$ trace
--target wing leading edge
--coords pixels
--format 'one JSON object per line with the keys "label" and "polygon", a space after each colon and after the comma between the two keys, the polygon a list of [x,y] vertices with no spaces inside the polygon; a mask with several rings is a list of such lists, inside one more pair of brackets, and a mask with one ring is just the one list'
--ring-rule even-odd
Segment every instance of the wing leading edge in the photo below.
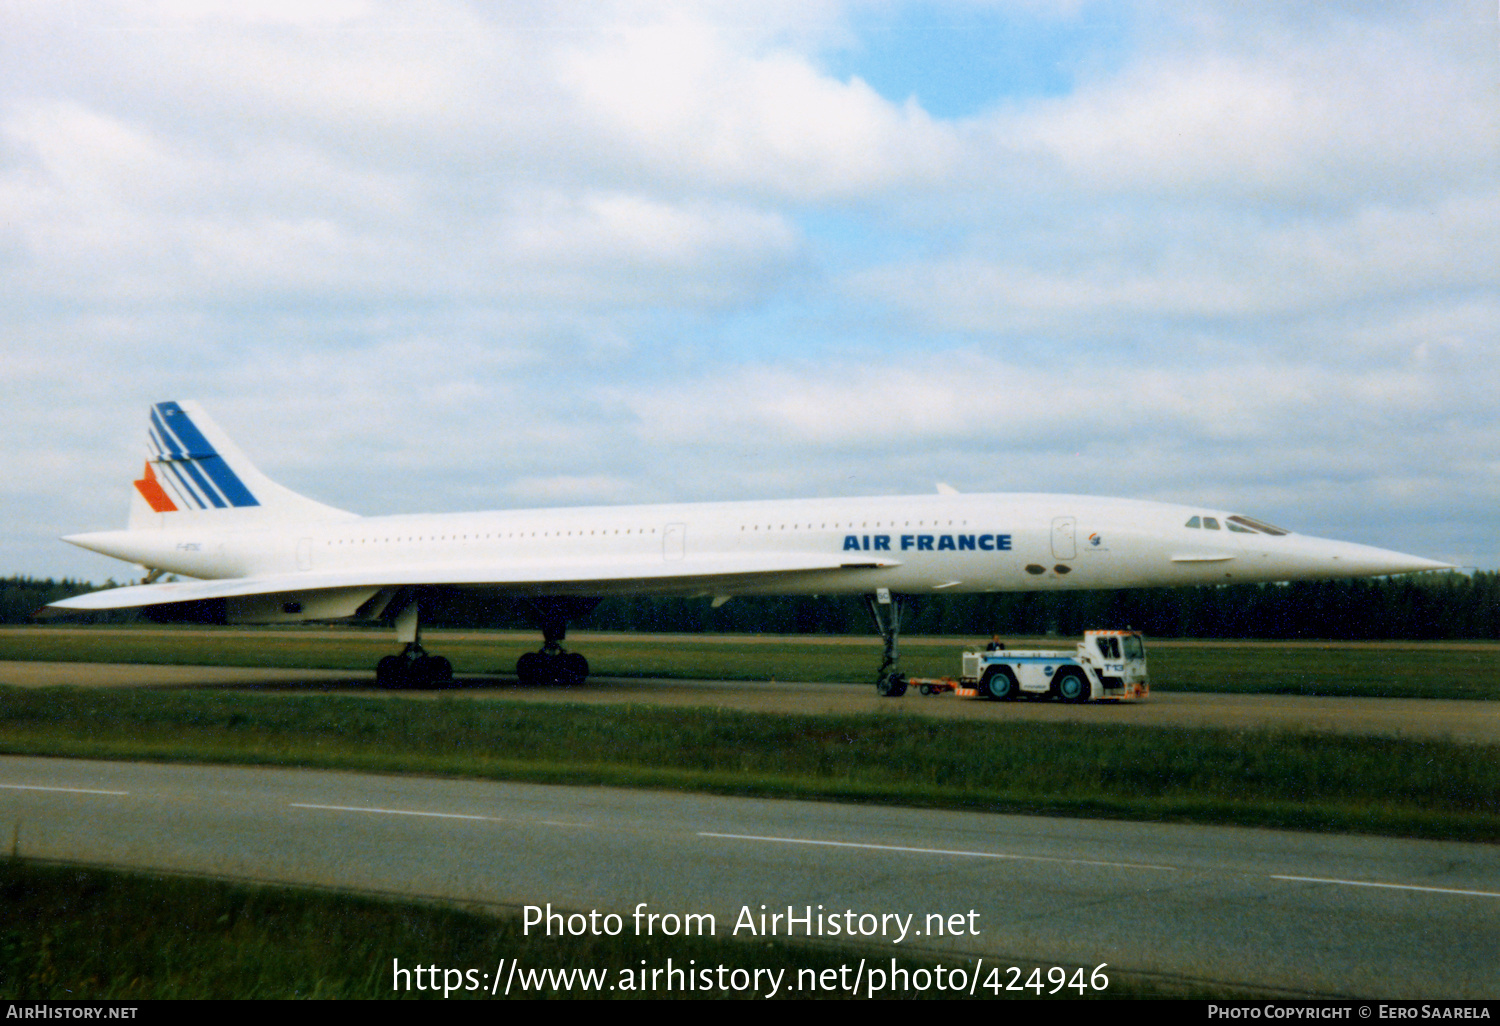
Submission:
{"label": "wing leading edge", "polygon": [[442,565],[424,566],[418,573],[410,567],[282,574],[215,580],[201,580],[132,585],[72,597],[49,604],[49,609],[85,611],[134,608],[185,602],[268,595],[292,596],[306,593],[435,585],[462,586],[531,593],[540,589],[555,593],[606,594],[634,584],[658,588],[711,589],[755,580],[795,574],[899,566],[898,560],[878,558],[857,561],[804,555],[754,554],[693,559],[672,562],[631,560],[585,563],[516,561],[502,566]]}

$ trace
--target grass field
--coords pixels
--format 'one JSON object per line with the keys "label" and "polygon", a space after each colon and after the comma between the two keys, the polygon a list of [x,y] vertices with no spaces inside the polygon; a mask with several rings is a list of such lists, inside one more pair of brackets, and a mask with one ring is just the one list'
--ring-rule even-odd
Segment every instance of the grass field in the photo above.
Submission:
{"label": "grass field", "polygon": [[1475,840],[1500,840],[1500,760],[1493,745],[1273,731],[1154,727],[1141,725],[940,720],[914,715],[786,715],[711,708],[479,702],[453,695],[416,699],[335,694],[256,694],[233,690],[16,688],[0,688],[0,753],[102,758],[228,762],[567,783],[672,788],[729,794],[868,802],[1002,812],[1213,823]]}
{"label": "grass field", "polygon": [[[1232,824],[1500,841],[1500,753],[1487,744],[1274,731],[1076,723],[940,721],[913,715],[793,715],[704,708],[475,702],[449,692],[419,700],[340,694],[258,694],[229,689],[0,689],[0,752],[104,758],[219,761],[692,790],[1013,812]],[[1444,697],[1498,697],[1500,666],[1493,645],[1166,644],[1149,650],[1157,688]],[[354,668],[364,671],[392,647],[386,635],[359,631],[85,628],[0,630],[0,656],[46,659]],[[600,635],[579,637],[600,674],[762,679],[847,680],[870,668],[879,649],[871,639]],[[434,632],[427,640],[462,672],[501,673],[536,640],[520,633]],[[963,643],[947,639],[914,639],[906,648],[906,666],[913,673],[951,672]]]}
{"label": "grass field", "polygon": [[[1153,688],[1169,691],[1220,692],[1408,698],[1500,699],[1500,643],[1164,642],[1147,643]],[[397,649],[387,631],[311,629],[0,628],[0,660],[111,662],[372,670],[377,659]],[[627,636],[576,632],[568,641],[589,658],[595,676],[844,682],[871,680],[880,655],[879,639],[814,636]],[[535,635],[517,632],[433,632],[423,634],[426,647],[449,658],[458,672],[513,676],[516,658],[539,645]],[[902,642],[902,667],[913,676],[949,676],[957,671],[959,654],[976,640],[912,638]],[[1068,649],[1077,639],[1012,639],[1012,644]]]}
{"label": "grass field", "polygon": [[[735,989],[746,971],[779,974],[780,998],[867,997],[867,993],[807,993],[793,988],[839,979],[840,968],[855,966],[872,952],[778,942],[743,943],[721,938],[526,936],[521,918],[511,913],[455,909],[314,891],[27,863],[0,858],[0,892],[7,913],[0,925],[0,1000],[306,999],[503,999],[503,987],[490,994],[496,972],[515,961],[521,970],[509,981],[512,998],[763,998],[769,996],[764,974],[760,993]],[[1115,972],[1103,993],[1086,988],[1083,997],[1232,997],[1187,986],[1138,980]],[[713,969],[712,984],[724,979],[725,989],[667,990],[663,976],[640,975],[640,969],[662,969],[671,964]],[[876,997],[923,998],[968,997],[931,985]],[[1003,988],[1009,979],[997,970],[976,980],[977,997],[1016,996],[985,989],[985,982]],[[909,972],[926,969],[930,981],[937,959],[902,956],[898,963]],[[950,958],[944,969],[971,970],[972,959]],[[568,972],[572,986],[560,986],[550,971]],[[594,972],[596,986],[584,986],[578,974]],[[397,990],[396,967],[408,969]],[[415,977],[414,967],[439,969]]]}
{"label": "grass field", "polygon": [[[707,708],[477,702],[449,692],[422,698],[203,689],[0,688],[0,752],[101,758],[228,762],[583,784],[589,783],[1024,813],[1226,824],[1500,842],[1500,753],[1494,746],[1283,731],[1169,728],[1139,725],[938,720],[910,715],[773,715]],[[610,946],[605,939],[550,941],[519,937],[515,919],[325,894],[173,878],[163,880],[0,859],[0,998],[387,997],[390,958],[486,972],[502,956],[536,967],[597,968],[692,960],[745,967],[835,967],[853,955],[825,950],[674,941],[650,950]],[[1500,698],[1500,645],[1159,644],[1149,649],[1157,689],[1442,698]],[[368,670],[393,647],[386,633],[314,630],[0,629],[0,659],[165,663]],[[867,680],[880,652],[874,639],[579,636],[573,639],[601,675],[760,680]],[[537,644],[530,634],[433,632],[424,639],[462,672],[509,675],[516,656]],[[902,653],[908,673],[953,673],[962,640],[911,639]],[[1106,996],[1206,997],[1120,979]]]}

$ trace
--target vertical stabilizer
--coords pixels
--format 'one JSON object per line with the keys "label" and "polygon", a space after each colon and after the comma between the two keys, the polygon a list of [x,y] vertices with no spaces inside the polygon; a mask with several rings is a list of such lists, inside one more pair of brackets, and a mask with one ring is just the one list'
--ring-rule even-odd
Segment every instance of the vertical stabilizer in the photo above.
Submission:
{"label": "vertical stabilizer", "polygon": [[131,530],[167,527],[198,520],[225,527],[282,521],[349,519],[356,515],[317,502],[283,487],[264,476],[196,403],[167,401],[152,406],[148,434],[148,456],[140,478],[135,480],[129,522]]}

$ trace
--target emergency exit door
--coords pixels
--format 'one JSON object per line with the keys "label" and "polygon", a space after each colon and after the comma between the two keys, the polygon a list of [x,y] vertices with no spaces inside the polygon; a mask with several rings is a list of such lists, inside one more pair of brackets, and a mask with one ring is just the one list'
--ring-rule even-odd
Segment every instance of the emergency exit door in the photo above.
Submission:
{"label": "emergency exit door", "polygon": [[1059,517],[1052,520],[1052,549],[1055,558],[1064,560],[1076,558],[1076,541],[1075,537],[1076,517]]}

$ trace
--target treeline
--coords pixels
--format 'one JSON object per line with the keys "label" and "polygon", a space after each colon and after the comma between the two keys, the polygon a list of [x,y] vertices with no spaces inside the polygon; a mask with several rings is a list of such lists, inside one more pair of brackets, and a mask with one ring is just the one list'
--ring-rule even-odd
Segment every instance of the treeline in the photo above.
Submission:
{"label": "treeline", "polygon": [[[1088,628],[1134,628],[1156,637],[1293,639],[1500,639],[1500,573],[1477,572],[1347,581],[1111,591],[928,596],[907,599],[902,633],[957,635],[1075,635]],[[859,596],[737,598],[715,609],[708,600],[635,596],[607,599],[574,627],[640,632],[733,633],[868,634],[873,630],[863,601]],[[426,626],[462,628],[532,627],[523,604],[509,600],[478,600],[472,595],[450,593],[439,597],[423,614]],[[83,582],[13,578],[0,580],[0,623],[26,623],[48,601],[94,588]],[[94,622],[131,622],[136,614],[127,611],[82,618]]]}
{"label": "treeline", "polygon": [[[16,624],[33,622],[35,613],[49,602],[94,590],[101,586],[69,579],[58,581],[50,579],[42,580],[21,576],[0,579],[0,623]],[[108,614],[95,614],[91,622],[128,622],[136,618],[128,612]],[[107,586],[115,586],[115,581],[109,581]]]}
{"label": "treeline", "polygon": [[[1074,635],[1091,628],[1130,627],[1156,637],[1299,639],[1500,639],[1500,573],[1484,572],[1362,580],[1103,591],[927,596],[907,599],[902,633],[954,635]],[[867,609],[860,596],[737,598],[715,609],[708,600],[636,596],[605,599],[591,614],[575,622],[576,627],[637,632],[851,634],[873,634]],[[441,602],[427,622],[456,627],[529,627],[524,608],[513,602],[476,603],[468,597]]]}
{"label": "treeline", "polygon": [[[930,596],[908,599],[902,618],[902,633],[945,635],[1075,635],[1092,628],[1134,628],[1156,637],[1294,639],[1500,639],[1500,574],[1489,572],[1385,579],[1164,589]],[[640,631],[866,634],[874,632],[862,597],[737,598],[714,610],[706,600],[606,599],[581,626]]]}

